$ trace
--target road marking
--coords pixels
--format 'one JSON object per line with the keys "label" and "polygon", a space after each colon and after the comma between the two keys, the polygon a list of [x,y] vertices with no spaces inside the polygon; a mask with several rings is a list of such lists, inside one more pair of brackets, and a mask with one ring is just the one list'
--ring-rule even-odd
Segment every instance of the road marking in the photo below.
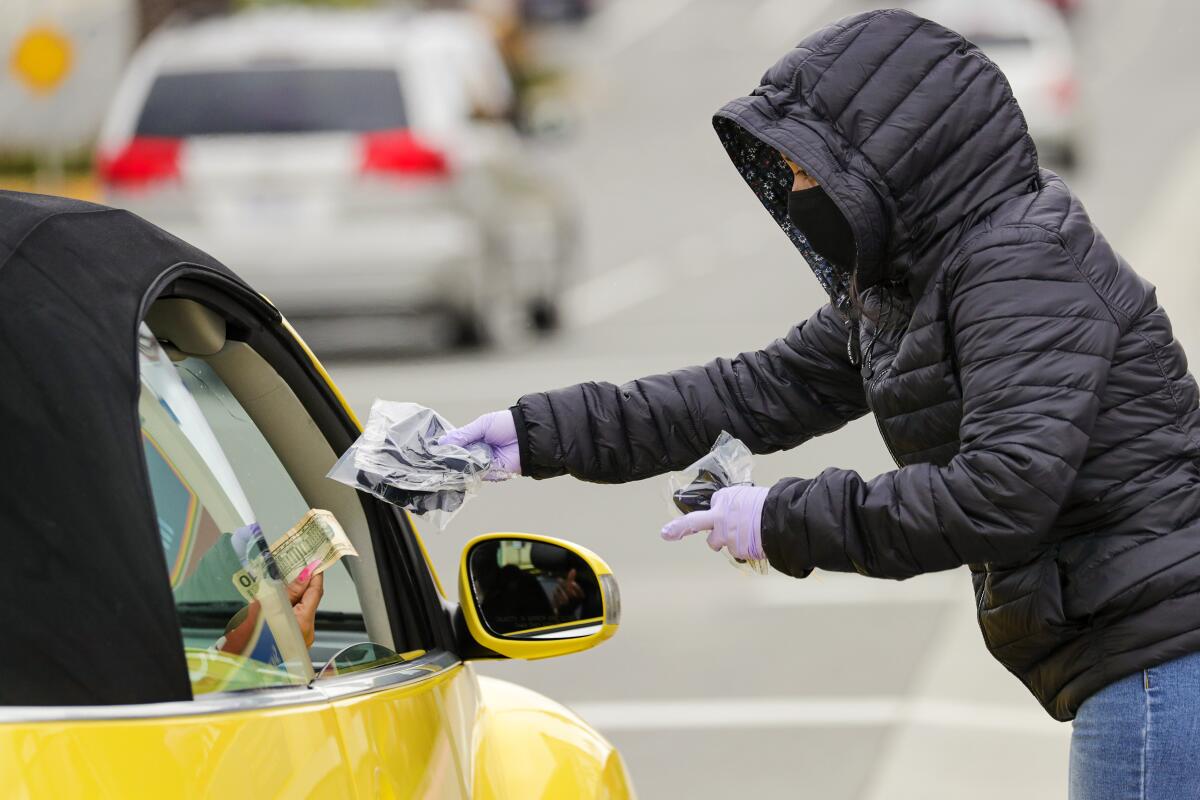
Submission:
{"label": "road marking", "polygon": [[1020,709],[1007,705],[939,700],[910,700],[895,696],[834,698],[794,697],[667,700],[663,701],[589,702],[571,704],[572,710],[600,730],[606,732],[690,730],[764,729],[825,727],[882,727],[902,724],[970,731],[1016,733],[1058,737],[1069,736],[1070,727],[1055,723],[1033,705]]}
{"label": "road marking", "polygon": [[563,305],[566,319],[572,327],[583,327],[593,324],[650,299],[669,289],[669,281],[662,262],[649,256],[635,259],[614,270],[602,273],[570,288],[563,295]]}
{"label": "road marking", "polygon": [[[761,210],[738,212],[722,222],[717,230],[687,235],[676,241],[666,257],[640,256],[613,270],[596,274],[567,289],[563,296],[564,316],[569,327],[580,328],[595,324],[669,291],[676,282],[697,279],[737,260],[757,257],[767,242],[756,235],[745,233],[760,218]],[[755,236],[748,245],[744,240],[747,235]]]}

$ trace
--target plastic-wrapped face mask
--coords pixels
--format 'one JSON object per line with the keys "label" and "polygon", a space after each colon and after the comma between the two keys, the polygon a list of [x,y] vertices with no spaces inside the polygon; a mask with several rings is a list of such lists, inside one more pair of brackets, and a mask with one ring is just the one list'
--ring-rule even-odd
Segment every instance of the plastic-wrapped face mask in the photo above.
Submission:
{"label": "plastic-wrapped face mask", "polygon": [[[685,514],[710,508],[713,494],[718,490],[730,486],[751,484],[753,461],[751,453],[742,442],[726,432],[721,432],[709,453],[684,470],[669,474],[668,480],[672,513],[677,510]],[[750,574],[766,575],[769,571],[769,562],[765,560],[744,560],[736,558],[724,550],[725,555],[736,568]]]}
{"label": "plastic-wrapped face mask", "polygon": [[445,418],[430,409],[411,403],[376,400],[373,404],[363,433],[330,470],[328,477],[368,493],[430,521],[442,530],[467,499],[477,491],[492,463],[491,449],[482,443],[468,448],[435,442],[453,427]]}
{"label": "plastic-wrapped face mask", "polygon": [[707,469],[701,469],[692,482],[686,486],[673,492],[672,499],[675,506],[684,514],[690,513],[695,511],[711,509],[712,498],[716,491],[731,485],[721,472],[715,473]]}

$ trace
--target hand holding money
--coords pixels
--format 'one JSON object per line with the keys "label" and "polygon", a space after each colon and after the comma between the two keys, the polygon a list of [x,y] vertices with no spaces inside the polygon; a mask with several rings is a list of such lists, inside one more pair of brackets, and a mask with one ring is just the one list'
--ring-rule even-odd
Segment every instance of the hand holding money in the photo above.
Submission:
{"label": "hand holding money", "polygon": [[293,582],[311,561],[318,560],[322,563],[311,574],[320,574],[346,555],[358,556],[357,552],[331,512],[319,509],[312,509],[291,529],[271,545],[270,549],[283,576],[283,580],[288,583]]}
{"label": "hand holding money", "polygon": [[[358,556],[357,552],[332,513],[321,509],[311,509],[301,520],[270,546],[271,555],[276,563],[285,583],[292,585],[311,563],[317,562],[316,567],[308,571],[309,576],[320,574],[346,555]],[[232,575],[233,584],[247,601],[252,601],[257,593],[257,571],[251,563],[251,568],[239,570]]]}
{"label": "hand holding money", "polygon": [[316,559],[302,570],[295,580],[288,584],[288,597],[306,646],[312,647],[315,636],[315,626],[317,610],[323,595],[323,576],[315,571],[319,563]]}
{"label": "hand holding money", "polygon": [[[318,607],[323,594],[323,575],[317,575],[314,571],[320,562],[314,559],[287,587],[287,595],[305,645],[311,647],[315,637],[315,624]],[[238,654],[249,652],[254,635],[259,632],[258,619],[261,609],[260,604],[253,599],[229,621],[217,648],[223,651]]]}

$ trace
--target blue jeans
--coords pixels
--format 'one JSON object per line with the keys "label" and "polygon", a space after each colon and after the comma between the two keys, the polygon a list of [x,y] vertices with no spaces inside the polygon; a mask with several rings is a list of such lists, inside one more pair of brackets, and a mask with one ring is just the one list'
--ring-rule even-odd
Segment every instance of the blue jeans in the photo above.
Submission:
{"label": "blue jeans", "polygon": [[1087,699],[1080,707],[1073,724],[1070,754],[1069,800],[1195,800],[1200,798],[1200,653],[1193,653],[1120,679]]}

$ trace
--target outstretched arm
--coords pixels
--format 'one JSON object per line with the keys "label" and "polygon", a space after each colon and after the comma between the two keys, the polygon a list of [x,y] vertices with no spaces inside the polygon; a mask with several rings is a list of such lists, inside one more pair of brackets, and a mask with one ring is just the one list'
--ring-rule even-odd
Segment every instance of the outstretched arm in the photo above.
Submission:
{"label": "outstretched arm", "polygon": [[829,305],[764,349],[694,367],[636,380],[621,386],[596,381],[522,397],[514,407],[522,473],[539,479],[568,474],[585,480],[612,483],[640,479],[687,466],[708,451],[722,429],[742,440],[756,454],[791,448],[816,435],[833,431],[867,411],[859,372],[848,362],[846,324]]}
{"label": "outstretched arm", "polygon": [[762,520],[762,547],[775,569],[801,577],[814,567],[896,579],[971,563],[1009,563],[1029,557],[1043,546],[1085,455],[1120,332],[1115,317],[1067,252],[1050,232],[999,229],[991,241],[983,244],[947,279],[948,319],[959,368],[963,398],[959,453],[944,468],[929,464],[910,465],[866,481],[854,471],[829,469],[812,479],[786,479],[776,484],[766,498]]}

